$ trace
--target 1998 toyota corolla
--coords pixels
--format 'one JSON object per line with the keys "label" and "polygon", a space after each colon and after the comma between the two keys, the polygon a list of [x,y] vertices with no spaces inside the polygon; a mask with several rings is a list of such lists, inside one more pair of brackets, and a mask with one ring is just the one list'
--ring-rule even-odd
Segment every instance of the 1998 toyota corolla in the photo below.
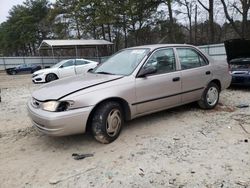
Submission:
{"label": "1998 toyota corolla", "polygon": [[49,135],[58,136],[76,134],[85,132],[87,128],[90,128],[95,138],[102,143],[109,143],[115,140],[118,136],[125,121],[141,116],[188,103],[197,101],[200,107],[206,109],[211,109],[215,107],[219,100],[220,91],[226,88],[230,85],[231,79],[226,62],[217,62],[213,60],[194,46],[186,45],[149,45],[125,49],[117,53],[108,59],[105,63],[101,64],[92,71],[84,75],[63,79],[47,84],[43,86],[32,94],[32,98],[28,103],[28,110],[35,127],[40,131]]}

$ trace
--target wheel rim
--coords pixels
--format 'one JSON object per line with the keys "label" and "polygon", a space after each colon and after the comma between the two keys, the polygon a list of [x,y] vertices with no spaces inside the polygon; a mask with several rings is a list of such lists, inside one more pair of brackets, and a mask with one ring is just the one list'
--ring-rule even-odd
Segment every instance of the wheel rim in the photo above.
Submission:
{"label": "wheel rim", "polygon": [[117,135],[116,134],[119,132],[121,125],[121,114],[119,110],[117,109],[113,109],[108,115],[106,125],[106,131],[108,135],[112,137]]}
{"label": "wheel rim", "polygon": [[211,106],[213,106],[217,103],[219,94],[217,88],[213,87],[210,87],[208,91],[206,96],[208,104]]}
{"label": "wheel rim", "polygon": [[49,82],[55,80],[56,79],[54,75],[53,74],[49,74],[48,77],[48,79],[47,79]]}

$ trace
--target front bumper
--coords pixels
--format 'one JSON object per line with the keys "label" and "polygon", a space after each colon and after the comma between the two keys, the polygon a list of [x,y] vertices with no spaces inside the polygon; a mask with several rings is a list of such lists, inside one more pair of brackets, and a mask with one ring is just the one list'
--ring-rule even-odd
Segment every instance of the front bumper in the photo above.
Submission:
{"label": "front bumper", "polygon": [[48,135],[55,136],[63,136],[77,134],[84,133],[86,129],[86,126],[89,115],[93,107],[89,107],[76,109],[62,112],[51,112],[45,111],[39,108],[34,108],[36,107],[32,106],[31,102],[29,101],[27,105],[29,115],[33,122],[33,126],[39,131]]}
{"label": "front bumper", "polygon": [[32,79],[33,83],[42,83],[46,82],[45,77],[47,76],[43,74],[41,75],[34,76],[33,74]]}

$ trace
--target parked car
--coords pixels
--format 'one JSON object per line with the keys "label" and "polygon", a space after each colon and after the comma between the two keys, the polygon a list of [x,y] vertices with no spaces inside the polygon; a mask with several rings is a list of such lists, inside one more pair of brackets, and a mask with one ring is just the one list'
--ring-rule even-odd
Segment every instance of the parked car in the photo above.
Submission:
{"label": "parked car", "polygon": [[69,60],[64,60],[56,64],[50,68],[43,69],[35,72],[33,73],[32,80],[34,83],[38,83],[49,82],[62,78],[75,75],[84,73],[91,69],[95,68],[98,64],[99,63],[94,61],[83,59],[67,59]]}
{"label": "parked car", "polygon": [[32,73],[36,71],[41,69],[41,66],[40,65],[28,64],[21,64],[17,66],[12,68],[7,68],[6,70],[7,74],[14,75],[18,74],[19,73]]}
{"label": "parked car", "polygon": [[250,86],[250,40],[240,39],[235,39],[231,40],[225,41],[225,47],[227,55],[227,59],[229,64],[230,70],[230,72],[232,76],[232,80],[231,84],[234,85],[246,85]]}
{"label": "parked car", "polygon": [[215,107],[219,100],[220,91],[225,89],[230,85],[231,79],[226,62],[216,62],[197,48],[190,45],[165,45],[161,44],[136,47],[125,49],[112,56],[104,63],[97,66],[93,71],[83,75],[56,81],[45,85],[33,93],[31,98],[28,102],[28,111],[35,127],[40,131],[49,135],[58,136],[76,134],[85,132],[88,127],[91,130],[95,138],[102,143],[109,143],[115,140],[118,136],[124,124],[124,122],[138,117],[159,111],[192,102],[197,101],[200,107],[206,109],[211,109]]}

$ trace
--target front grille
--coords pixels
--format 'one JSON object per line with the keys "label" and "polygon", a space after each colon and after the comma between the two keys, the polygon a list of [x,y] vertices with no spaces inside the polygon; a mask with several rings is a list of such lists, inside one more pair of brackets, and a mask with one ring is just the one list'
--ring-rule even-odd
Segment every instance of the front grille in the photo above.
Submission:
{"label": "front grille", "polygon": [[32,102],[32,106],[36,108],[40,108],[39,107],[41,103],[35,99],[33,97],[31,104]]}

